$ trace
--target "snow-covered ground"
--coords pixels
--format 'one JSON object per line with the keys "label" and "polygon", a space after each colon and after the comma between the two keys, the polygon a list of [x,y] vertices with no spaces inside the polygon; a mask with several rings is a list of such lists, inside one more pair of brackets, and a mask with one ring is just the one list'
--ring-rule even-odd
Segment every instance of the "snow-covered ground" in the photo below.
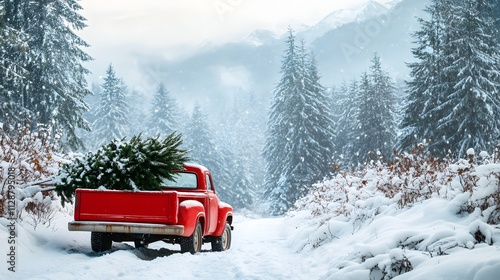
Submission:
{"label": "snow-covered ground", "polygon": [[[114,243],[112,250],[102,253],[94,253],[90,247],[90,232],[68,232],[67,224],[72,219],[70,204],[66,208],[54,207],[57,211],[49,226],[39,225],[34,229],[27,218],[15,224],[16,234],[11,233],[12,223],[5,218],[0,218],[0,268],[0,279],[194,279],[302,279],[306,280],[325,279],[332,280],[443,279],[500,280],[500,228],[497,224],[500,217],[499,200],[500,164],[491,162],[484,156],[485,162],[478,165],[469,160],[461,160],[445,167],[433,161],[416,158],[406,162],[405,171],[397,164],[389,166],[376,165],[359,174],[339,174],[333,179],[314,185],[310,193],[296,204],[296,208],[285,217],[263,218],[247,212],[235,214],[232,248],[225,252],[210,252],[210,244],[205,244],[202,252],[194,255],[180,253],[179,246],[159,242],[151,244],[148,248],[135,249],[130,243]],[[15,264],[15,272],[8,271]]]}
{"label": "snow-covered ground", "polygon": [[[331,219],[318,228],[313,226],[315,219],[304,213],[299,213],[287,221],[290,245],[300,252],[308,252],[317,258],[323,256],[321,261],[326,269],[316,279],[371,279],[462,279],[489,280],[500,279],[500,231],[498,227],[493,227],[482,222],[478,214],[457,216],[454,202],[441,199],[431,199],[405,211],[399,211],[390,206],[383,210],[383,214],[367,221],[362,225],[336,219]],[[485,242],[478,242],[474,236],[479,228],[485,236]],[[312,221],[309,226],[304,226],[308,220]],[[294,225],[299,225],[299,230],[293,229]],[[320,245],[314,248],[310,244]]]}
{"label": "snow-covered ground", "polygon": [[[352,223],[333,220],[328,224],[330,232],[326,233],[313,226],[306,226],[308,217],[296,212],[292,217],[270,218],[250,218],[240,214],[235,216],[232,249],[226,252],[210,252],[208,244],[204,245],[204,252],[195,255],[179,253],[179,247],[160,242],[151,244],[148,249],[135,249],[131,243],[114,243],[111,251],[103,253],[92,253],[89,240],[91,234],[84,232],[67,232],[66,225],[72,218],[70,214],[58,213],[50,227],[38,226],[36,230],[26,224],[17,224],[16,273],[8,271],[6,261],[0,262],[0,279],[203,279],[381,279],[381,271],[370,271],[370,267],[376,266],[383,267],[391,263],[391,259],[400,259],[405,255],[411,262],[413,270],[393,279],[500,279],[500,238],[498,229],[479,224],[475,216],[455,217],[450,202],[439,199],[431,199],[407,211],[388,211],[361,229],[353,232]],[[0,252],[5,260],[8,252],[7,241],[7,220],[0,218]],[[469,231],[480,225],[493,235],[487,237],[491,244],[475,242]],[[427,246],[442,246],[443,254],[433,256],[417,248]],[[329,241],[316,248],[305,246],[314,243],[314,238],[333,233]],[[408,246],[405,250],[397,247],[403,240]],[[374,256],[361,261],[362,256]]]}
{"label": "snow-covered ground", "polygon": [[[285,218],[267,218],[251,219],[241,215],[235,215],[232,249],[226,252],[211,252],[209,243],[203,246],[207,251],[194,255],[180,253],[178,245],[172,245],[161,242],[153,243],[146,249],[135,249],[132,243],[114,243],[111,251],[100,254],[92,252],[90,245],[90,234],[85,232],[67,232],[67,222],[73,218],[68,214],[59,213],[52,226],[48,228],[39,225],[35,231],[28,225],[18,226],[17,249],[17,265],[15,273],[8,271],[6,261],[0,262],[0,279],[115,279],[261,279],[317,279],[325,269],[322,263],[312,258],[306,253],[295,253],[288,245],[285,239]],[[0,219],[0,251],[5,261],[7,252],[7,220]]]}

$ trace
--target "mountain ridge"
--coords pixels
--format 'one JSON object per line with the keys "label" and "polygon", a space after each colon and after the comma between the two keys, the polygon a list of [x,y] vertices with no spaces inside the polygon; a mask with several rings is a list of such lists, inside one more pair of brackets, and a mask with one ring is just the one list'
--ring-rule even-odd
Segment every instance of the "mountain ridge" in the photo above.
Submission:
{"label": "mountain ridge", "polygon": [[[280,66],[285,45],[284,37],[267,30],[257,30],[244,41],[228,43],[223,45],[206,47],[203,51],[183,60],[171,61],[157,57],[142,56],[137,59],[143,61],[142,68],[143,72],[150,76],[149,81],[164,82],[180,103],[189,105],[197,101],[213,109],[219,110],[231,106],[235,93],[242,94],[250,92],[268,100],[280,76]],[[363,7],[369,7],[366,12],[367,19],[359,19],[328,30],[307,45],[315,53],[323,85],[330,87],[358,77],[368,67],[375,51],[382,59],[383,66],[395,79],[402,80],[407,78],[408,70],[405,64],[413,59],[411,52],[412,42],[411,33],[421,28],[416,19],[424,14],[423,9],[429,0],[420,1],[410,0],[397,1],[390,2],[387,6],[372,1]],[[296,31],[297,39],[303,39],[304,30]],[[161,75],[156,75],[155,69],[161,69]],[[386,8],[387,12],[381,13]]]}

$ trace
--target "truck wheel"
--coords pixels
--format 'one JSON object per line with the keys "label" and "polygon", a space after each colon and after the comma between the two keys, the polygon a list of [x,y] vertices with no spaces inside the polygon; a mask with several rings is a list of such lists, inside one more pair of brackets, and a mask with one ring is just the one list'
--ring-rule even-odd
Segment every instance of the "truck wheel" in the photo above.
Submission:
{"label": "truck wheel", "polygon": [[198,222],[195,228],[195,230],[191,236],[182,240],[181,245],[180,243],[182,253],[189,252],[192,254],[194,254],[201,251],[202,243],[202,229],[201,224],[202,223]]}
{"label": "truck wheel", "polygon": [[225,228],[221,236],[213,238],[211,243],[213,252],[214,251],[225,251],[229,249],[230,249],[231,243],[231,227],[228,222],[227,224],[226,222]]}
{"label": "truck wheel", "polygon": [[143,242],[144,241],[139,240],[135,240],[137,241],[134,241],[134,245],[136,249],[143,248],[148,248],[148,244]]}
{"label": "truck wheel", "polygon": [[101,252],[106,251],[111,249],[112,243],[111,235],[109,233],[97,232],[91,232],[91,247],[94,252]]}

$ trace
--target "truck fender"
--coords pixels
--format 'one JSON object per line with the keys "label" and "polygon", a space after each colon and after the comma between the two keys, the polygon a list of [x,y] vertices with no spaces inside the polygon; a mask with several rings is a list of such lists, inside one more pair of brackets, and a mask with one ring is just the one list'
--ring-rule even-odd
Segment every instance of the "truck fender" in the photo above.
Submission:
{"label": "truck fender", "polygon": [[230,205],[223,202],[219,202],[218,213],[218,218],[217,227],[214,233],[213,232],[213,236],[221,236],[225,228],[226,222],[229,222],[230,226],[232,223],[232,218],[233,212],[232,214],[233,209]]}
{"label": "truck fender", "polygon": [[194,200],[184,200],[179,205],[179,224],[184,226],[184,232],[181,236],[187,237],[191,236],[195,229],[197,223],[199,220],[202,224],[202,228],[204,228],[205,216],[205,210],[203,204],[198,201]]}

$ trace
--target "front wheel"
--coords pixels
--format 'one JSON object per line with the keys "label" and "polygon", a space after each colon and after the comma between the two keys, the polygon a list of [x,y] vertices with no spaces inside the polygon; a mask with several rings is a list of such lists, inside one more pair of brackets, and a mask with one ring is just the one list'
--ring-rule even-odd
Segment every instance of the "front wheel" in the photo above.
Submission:
{"label": "front wheel", "polygon": [[230,249],[231,243],[231,227],[228,222],[227,224],[226,222],[225,228],[221,236],[217,237],[214,238],[211,243],[213,252],[214,251],[225,251]]}
{"label": "front wheel", "polygon": [[199,222],[198,222],[193,233],[190,237],[183,239],[180,245],[181,247],[181,251],[182,253],[189,252],[192,254],[194,254],[201,251],[203,240],[201,223]]}
{"label": "front wheel", "polygon": [[109,233],[99,232],[91,232],[91,247],[94,252],[101,252],[106,251],[111,249],[112,243],[112,239],[110,234]]}

